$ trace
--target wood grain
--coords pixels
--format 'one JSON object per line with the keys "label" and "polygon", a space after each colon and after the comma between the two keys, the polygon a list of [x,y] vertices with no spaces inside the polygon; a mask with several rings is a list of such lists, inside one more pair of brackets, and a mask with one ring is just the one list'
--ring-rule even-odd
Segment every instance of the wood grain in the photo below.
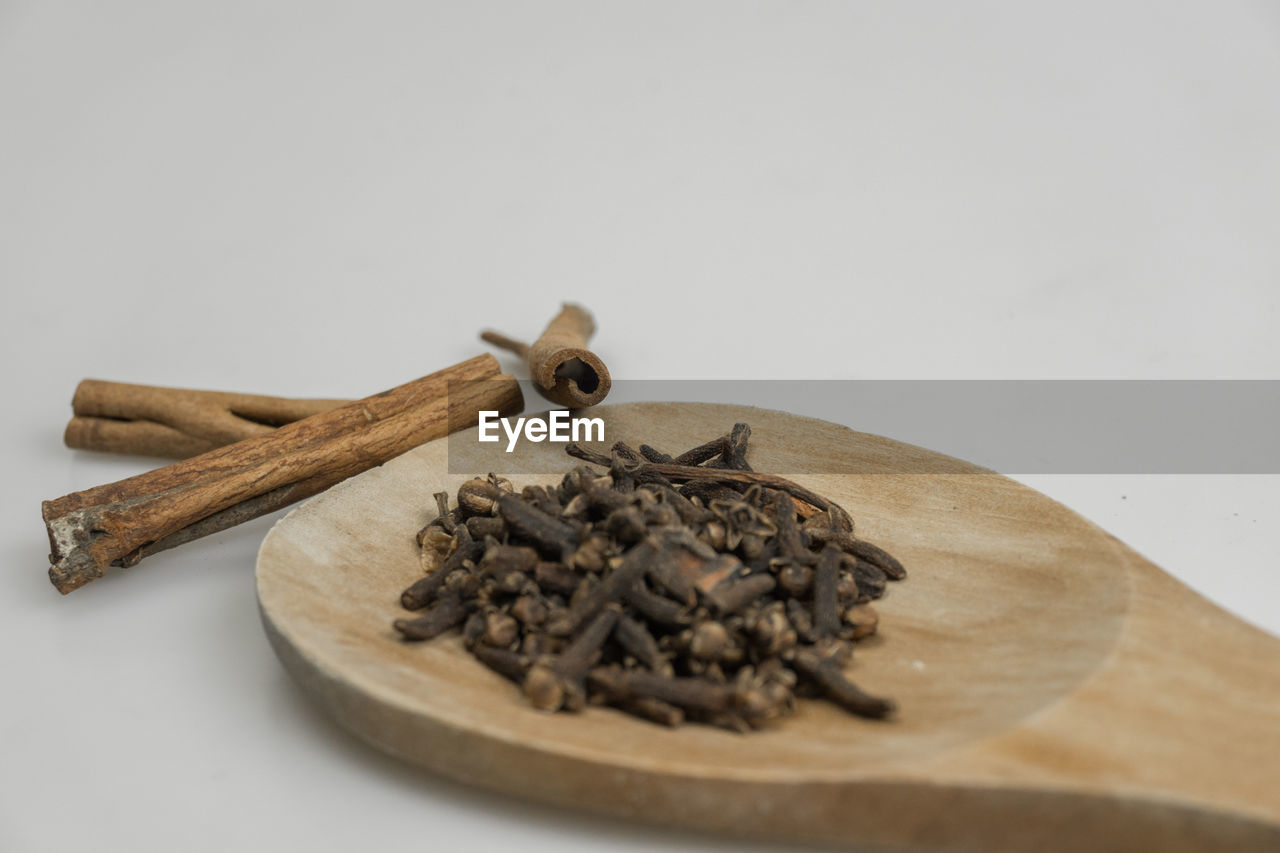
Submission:
{"label": "wood grain", "polygon": [[[432,443],[361,475],[295,510],[271,531],[258,555],[258,595],[267,634],[287,668],[342,725],[384,750],[448,776],[523,797],[624,817],[755,837],[960,850],[1280,850],[1280,641],[1216,608],[1082,517],[1007,478],[900,443],[789,414],[729,406],[650,403],[600,407],[608,438],[669,448],[689,447],[743,419],[753,426],[751,461],[755,468],[788,476],[849,509],[863,535],[901,557],[912,575],[880,602],[880,637],[860,647],[851,673],[868,691],[896,698],[901,712],[888,723],[855,719],[821,702],[807,702],[775,729],[743,736],[695,725],[669,731],[609,709],[592,708],[577,716],[533,712],[512,685],[467,656],[457,637],[416,645],[399,642],[390,627],[400,590],[420,574],[413,535],[434,513],[431,493],[502,464],[503,458],[465,432]],[[568,471],[560,446],[524,444],[522,470]],[[810,474],[817,459],[837,471],[858,464],[875,474]],[[921,461],[936,462],[951,473],[921,475]],[[516,485],[557,479],[546,474],[515,476]]]}

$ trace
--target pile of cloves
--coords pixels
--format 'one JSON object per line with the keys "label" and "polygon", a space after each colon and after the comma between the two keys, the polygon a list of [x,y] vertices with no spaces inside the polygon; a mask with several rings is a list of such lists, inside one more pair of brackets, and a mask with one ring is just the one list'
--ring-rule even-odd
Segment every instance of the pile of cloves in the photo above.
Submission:
{"label": "pile of cloves", "polygon": [[460,625],[467,648],[485,665],[521,685],[530,702],[541,710],[579,710],[587,703],[610,705],[670,727],[689,719],[742,731],[763,726],[792,710],[796,696],[821,696],[860,716],[880,718],[894,711],[893,701],[867,695],[843,675],[856,641],[876,632],[878,616],[867,602],[883,595],[886,581],[906,577],[901,563],[880,548],[855,537],[851,517],[840,507],[790,480],[753,471],[747,461],[748,425],[738,424],[728,434],[674,457],[647,446],[614,445],[608,457],[569,444],[569,455],[608,469],[603,475],[586,466],[570,471],[555,487],[529,486],[517,494],[508,480],[492,475],[463,483],[451,510],[447,492],[435,494],[439,516],[417,534],[426,575],[403,591],[401,604],[420,615],[393,622],[405,640],[428,640]]}

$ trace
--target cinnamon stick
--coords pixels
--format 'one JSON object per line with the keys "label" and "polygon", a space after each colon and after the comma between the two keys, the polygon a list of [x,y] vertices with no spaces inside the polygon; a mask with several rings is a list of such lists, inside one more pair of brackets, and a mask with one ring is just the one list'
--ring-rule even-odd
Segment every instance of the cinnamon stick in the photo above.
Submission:
{"label": "cinnamon stick", "polygon": [[64,442],[70,448],[185,459],[227,444],[274,431],[279,426],[332,409],[350,401],[333,399],[300,399],[131,384],[85,378],[77,388],[72,401],[73,415],[64,432]]}
{"label": "cinnamon stick", "polygon": [[49,578],[65,594],[104,574],[109,565],[128,566],[153,553],[237,524],[313,495],[346,478],[383,463],[424,442],[475,424],[481,409],[497,410],[506,416],[524,408],[517,381],[501,371],[493,356],[482,355],[397,387],[282,426],[276,429],[131,478],[44,502],[42,507],[51,545]]}
{"label": "cinnamon stick", "polygon": [[514,353],[526,361],[535,385],[543,396],[555,403],[570,408],[581,408],[595,405],[604,399],[611,387],[611,377],[602,360],[587,348],[587,342],[594,333],[595,325],[591,314],[580,306],[566,303],[537,340],[530,345],[491,330],[482,331],[481,338],[487,342]]}

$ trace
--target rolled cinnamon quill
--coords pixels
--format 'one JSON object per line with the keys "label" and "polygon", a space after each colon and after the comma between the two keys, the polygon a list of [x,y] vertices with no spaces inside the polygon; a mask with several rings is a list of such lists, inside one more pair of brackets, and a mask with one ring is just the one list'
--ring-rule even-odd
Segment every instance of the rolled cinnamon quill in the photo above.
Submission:
{"label": "rolled cinnamon quill", "polygon": [[587,348],[587,342],[594,333],[595,325],[591,314],[580,306],[566,303],[537,340],[530,345],[490,330],[483,331],[480,337],[487,342],[516,354],[526,361],[535,385],[543,396],[555,403],[570,408],[583,408],[597,404],[605,398],[611,386],[610,375],[602,360]]}
{"label": "rolled cinnamon quill", "polygon": [[345,404],[349,400],[327,399],[296,399],[257,395],[152,386],[86,379],[78,385],[72,401],[73,415],[64,432],[64,442],[70,448],[184,459],[244,439],[273,432],[278,427]]}
{"label": "rolled cinnamon quill", "polygon": [[49,577],[54,585],[65,594],[104,574],[109,565],[130,566],[149,555],[265,514],[313,495],[342,480],[383,463],[420,444],[475,424],[481,408],[511,415],[524,407],[518,382],[502,372],[492,355],[482,355],[371,397],[364,398],[144,474],[44,502],[42,508],[51,546]]}

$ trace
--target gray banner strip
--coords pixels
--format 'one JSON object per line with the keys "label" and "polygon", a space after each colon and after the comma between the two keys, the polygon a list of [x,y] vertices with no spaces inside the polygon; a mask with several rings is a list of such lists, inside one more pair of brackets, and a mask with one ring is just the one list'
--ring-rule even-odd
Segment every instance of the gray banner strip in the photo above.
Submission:
{"label": "gray banner strip", "polygon": [[[1013,380],[616,380],[606,405],[634,401],[672,401],[740,404],[780,410],[822,419],[923,447],[1007,474],[1280,474],[1280,380],[1071,380],[1049,381]],[[526,414],[544,412],[548,404],[526,383]],[[808,473],[866,473],[858,470],[826,466]],[[603,450],[616,439],[606,433]],[[590,417],[591,409],[576,414]]]}

